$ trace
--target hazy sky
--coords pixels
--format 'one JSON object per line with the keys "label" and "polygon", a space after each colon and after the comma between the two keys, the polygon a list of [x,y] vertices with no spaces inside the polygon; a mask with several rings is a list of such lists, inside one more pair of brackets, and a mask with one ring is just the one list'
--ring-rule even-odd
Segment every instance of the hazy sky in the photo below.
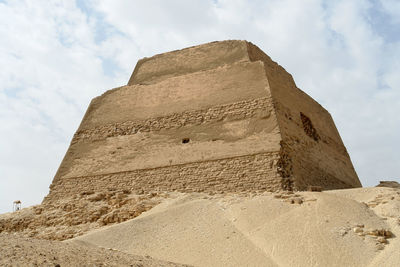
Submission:
{"label": "hazy sky", "polygon": [[21,199],[23,206],[39,204],[44,196],[91,99],[109,89],[126,84],[138,59],[155,54],[217,40],[234,39],[245,39],[254,43],[292,74],[298,86],[325,107],[332,115],[363,185],[370,186],[377,184],[379,180],[400,179],[400,0],[340,0],[336,1],[308,0],[148,0],[144,1],[112,0],[107,1],[87,0],[30,0],[0,0],[0,214],[11,210],[13,200]]}

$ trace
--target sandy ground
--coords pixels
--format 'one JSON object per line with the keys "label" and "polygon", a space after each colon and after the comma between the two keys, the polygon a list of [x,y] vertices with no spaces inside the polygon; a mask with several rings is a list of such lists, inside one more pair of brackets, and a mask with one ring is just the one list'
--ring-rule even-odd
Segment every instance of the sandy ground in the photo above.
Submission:
{"label": "sandy ground", "polygon": [[391,188],[361,188],[356,189],[321,192],[303,192],[295,194],[276,194],[268,193],[250,196],[229,195],[221,196],[210,196],[203,194],[179,194],[176,198],[166,201],[147,212],[132,220],[119,224],[95,230],[67,242],[81,242],[137,255],[149,255],[155,258],[198,266],[400,266],[400,190]]}
{"label": "sandy ground", "polygon": [[80,266],[169,266],[184,266],[182,265],[170,263],[153,259],[151,257],[130,255],[117,251],[90,246],[80,244],[76,242],[74,244],[57,241],[41,240],[23,237],[13,234],[0,233],[0,266]]}
{"label": "sandy ground", "polygon": [[[2,215],[7,227],[1,229],[13,229],[12,223],[16,224],[16,234],[1,232],[0,237],[0,266],[177,266],[183,264],[200,266],[400,266],[400,189],[381,187],[315,192],[287,192],[275,193],[210,195],[199,193],[169,193],[167,197],[158,199],[161,203],[133,219],[95,229],[90,229],[83,235],[61,242],[28,238],[32,233],[22,229],[24,225],[23,212]],[[97,206],[101,206],[109,202],[99,200],[94,202],[84,201],[88,211]],[[57,220],[70,220],[71,214],[67,216],[59,212]],[[136,207],[137,201],[122,206]],[[36,222],[41,222],[45,213],[41,213]],[[67,223],[62,230],[68,229]]]}

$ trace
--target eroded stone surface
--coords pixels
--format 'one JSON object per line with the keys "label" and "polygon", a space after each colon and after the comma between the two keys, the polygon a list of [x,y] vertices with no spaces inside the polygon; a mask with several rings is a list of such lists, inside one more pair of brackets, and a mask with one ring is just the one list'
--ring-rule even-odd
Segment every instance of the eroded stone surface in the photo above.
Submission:
{"label": "eroded stone surface", "polygon": [[128,85],[113,89],[93,99],[77,131],[54,179],[45,203],[79,194],[86,191],[101,192],[109,188],[117,190],[142,190],[146,192],[153,190],[190,192],[197,191],[210,193],[291,190],[306,190],[311,186],[320,190],[357,187],[361,186],[348,155],[329,113],[310,97],[296,87],[291,75],[254,45],[245,41],[225,41],[211,43],[162,54],[140,60],[135,68]]}
{"label": "eroded stone surface", "polygon": [[18,233],[24,236],[52,240],[64,240],[81,235],[93,229],[116,223],[120,223],[138,216],[158,204],[164,199],[171,196],[166,193],[153,192],[145,194],[142,192],[131,192],[127,190],[120,191],[112,190],[107,190],[95,192],[93,191],[87,191],[71,196],[58,199],[60,200],[23,209],[16,212],[0,216],[0,232]]}

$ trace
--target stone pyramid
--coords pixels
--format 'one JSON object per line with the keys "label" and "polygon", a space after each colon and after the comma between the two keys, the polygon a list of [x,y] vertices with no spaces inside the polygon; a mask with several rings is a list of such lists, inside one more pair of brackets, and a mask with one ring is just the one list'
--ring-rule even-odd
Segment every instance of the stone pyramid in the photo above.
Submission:
{"label": "stone pyramid", "polygon": [[329,112],[301,90],[297,88],[291,75],[253,44],[245,41],[223,41],[210,43],[157,55],[139,60],[127,85],[110,90],[92,100],[52,183],[47,200],[87,192],[110,190],[171,191],[237,192],[246,191],[305,190],[309,186],[317,186],[327,189],[361,187],[360,182]]}

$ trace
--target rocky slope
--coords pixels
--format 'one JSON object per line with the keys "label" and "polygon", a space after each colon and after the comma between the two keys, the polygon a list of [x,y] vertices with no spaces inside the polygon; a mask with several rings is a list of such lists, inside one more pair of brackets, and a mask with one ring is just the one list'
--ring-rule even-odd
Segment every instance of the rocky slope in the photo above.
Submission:
{"label": "rocky slope", "polygon": [[122,222],[133,218],[150,209],[159,203],[169,195],[166,193],[160,193],[154,192],[146,194],[141,192],[135,193],[128,191],[122,191],[108,190],[104,192],[87,192],[57,201],[26,208],[13,213],[0,214],[0,232],[17,233],[24,236],[53,240],[63,240],[78,236],[90,230],[98,228],[107,225]]}

